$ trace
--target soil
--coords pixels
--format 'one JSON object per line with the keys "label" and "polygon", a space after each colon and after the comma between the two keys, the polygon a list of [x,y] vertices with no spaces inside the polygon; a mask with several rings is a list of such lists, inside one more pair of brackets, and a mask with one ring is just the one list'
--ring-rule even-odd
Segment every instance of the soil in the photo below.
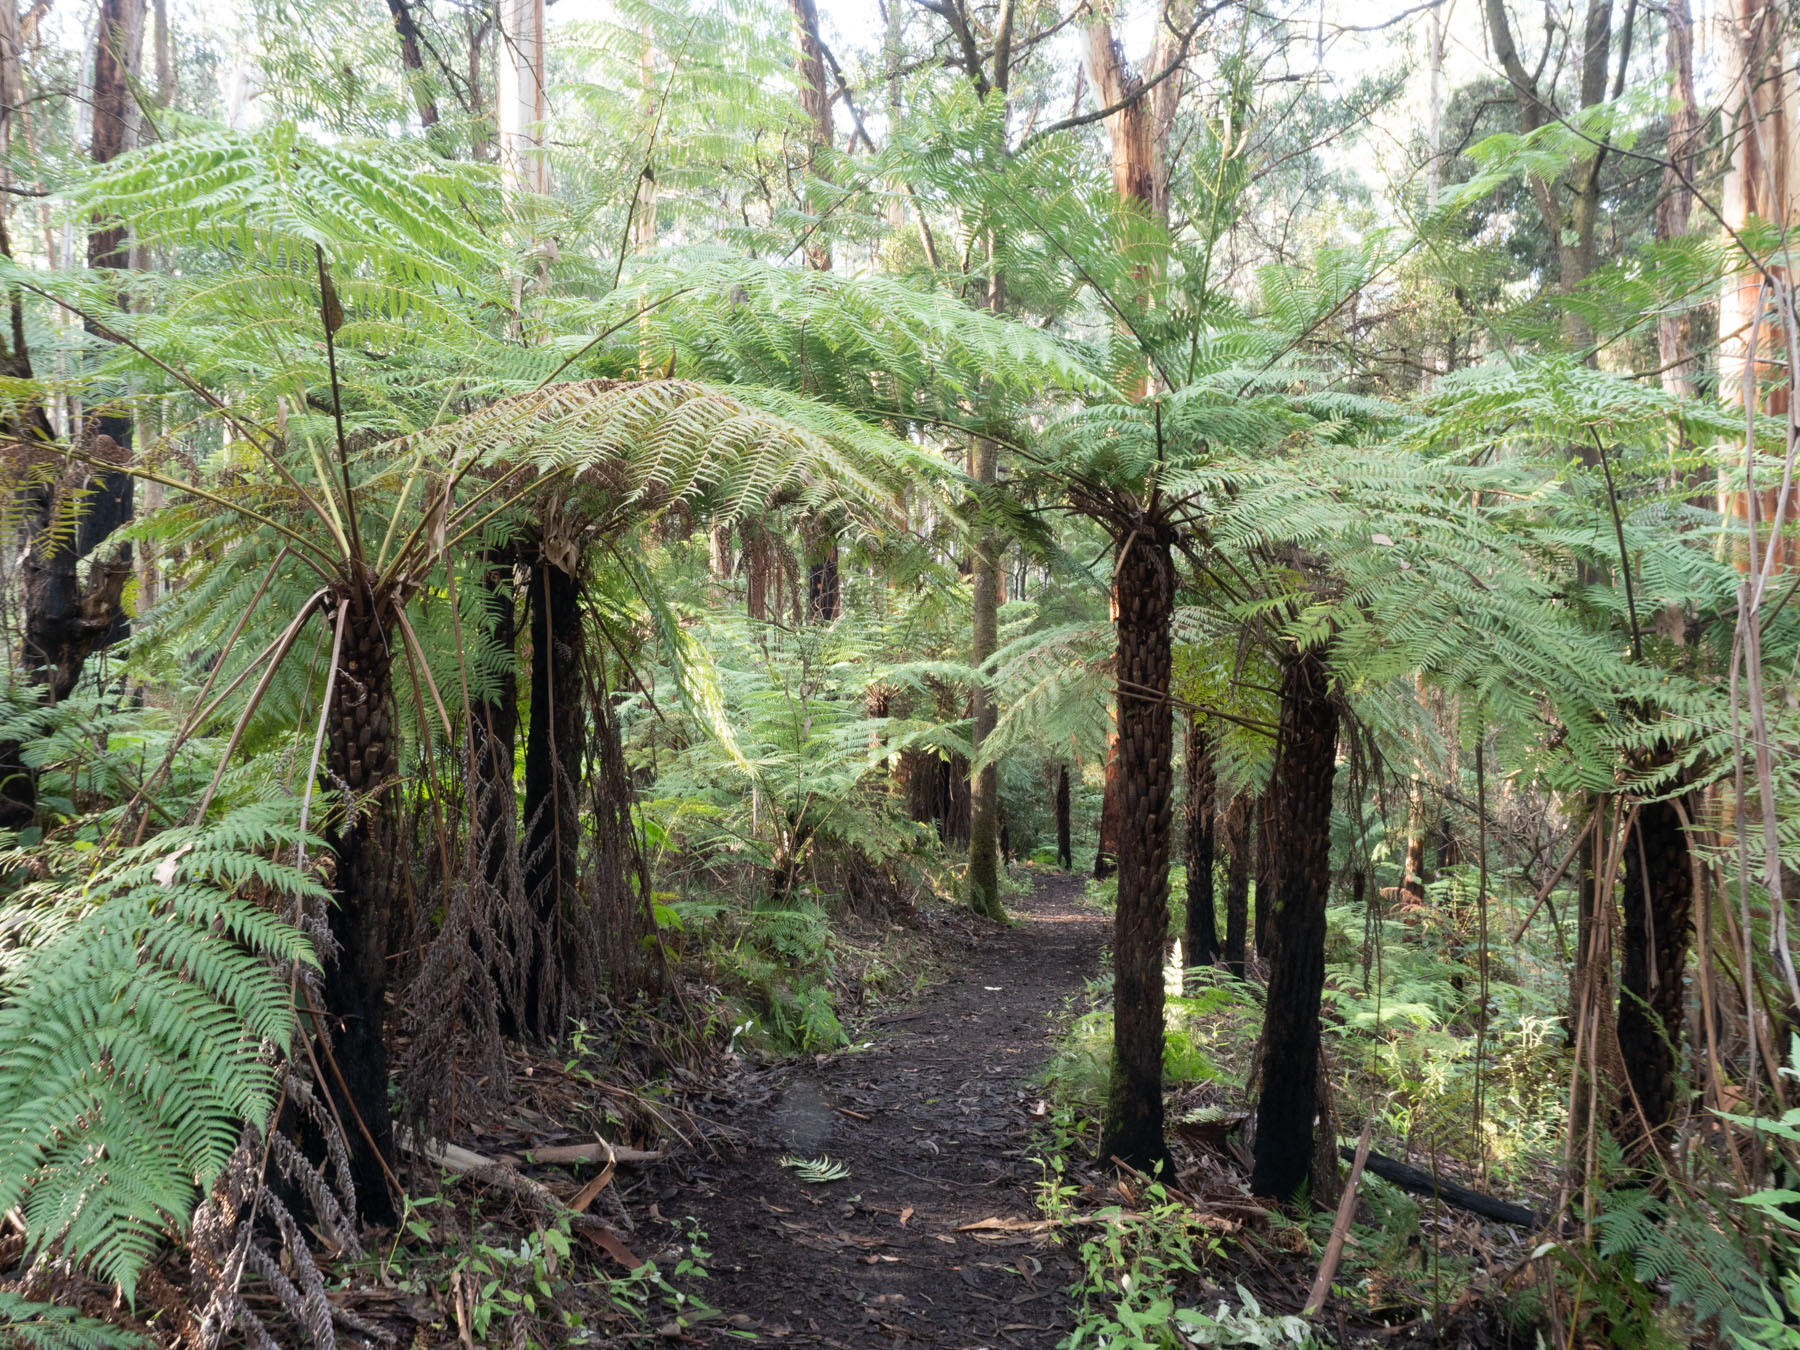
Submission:
{"label": "soil", "polygon": [[[730,1330],[787,1345],[1053,1348],[1072,1326],[1067,1291],[1077,1275],[1073,1253],[1057,1246],[1038,1223],[1032,1118],[1043,1113],[1030,1079],[1049,1056],[1057,1016],[1097,970],[1110,925],[1083,902],[1081,878],[1050,873],[1031,895],[1010,906],[1012,925],[975,924],[953,975],[912,1002],[888,1006],[852,1033],[858,1048],[760,1071],[737,1125],[749,1141],[742,1150],[715,1158],[690,1156],[663,1169],[659,1217],[691,1216],[705,1236],[710,1278],[692,1289],[722,1316],[700,1325],[721,1341]],[[849,1168],[847,1180],[805,1185],[780,1159],[823,1155]]]}

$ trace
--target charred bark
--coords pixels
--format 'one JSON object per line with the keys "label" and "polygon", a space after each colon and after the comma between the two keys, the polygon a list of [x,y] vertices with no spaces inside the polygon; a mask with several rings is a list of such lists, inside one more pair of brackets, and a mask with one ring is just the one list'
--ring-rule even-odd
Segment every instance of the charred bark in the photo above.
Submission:
{"label": "charred bark", "polygon": [[[997,854],[999,823],[998,764],[986,763],[971,784],[971,807],[968,900],[973,911],[995,919],[1005,918],[1000,896]],[[999,592],[1000,544],[995,531],[986,528],[978,539],[972,574],[971,665],[979,671],[997,649]],[[972,690],[971,743],[977,754],[997,726],[998,710],[993,692],[979,679]],[[978,439],[973,450],[973,476],[978,484],[989,488],[997,481],[997,448],[991,440]]]}
{"label": "charred bark", "polygon": [[480,623],[485,639],[508,656],[496,686],[470,702],[467,727],[469,771],[473,818],[470,856],[481,871],[499,928],[491,940],[497,949],[486,953],[498,999],[498,1025],[507,1037],[521,1034],[519,1011],[524,1001],[516,963],[521,950],[530,951],[530,939],[517,931],[516,901],[518,816],[515,784],[518,708],[516,660],[517,632],[513,572],[516,548],[502,544],[483,550]]}
{"label": "charred bark", "polygon": [[588,790],[594,849],[592,885],[602,926],[600,953],[612,998],[624,1005],[643,993],[654,996],[664,992],[666,969],[654,919],[651,880],[634,825],[632,810],[636,795],[624,752],[612,695],[602,686],[590,688],[596,754]]}
{"label": "charred bark", "polygon": [[388,962],[400,888],[392,790],[398,779],[398,758],[393,723],[391,654],[396,643],[391,608],[365,594],[338,601],[350,605],[340,669],[333,684],[329,729],[328,770],[343,795],[343,808],[328,833],[337,864],[329,926],[338,951],[322,973],[327,1071],[324,1086],[342,1120],[361,1217],[372,1224],[391,1225],[396,1217],[388,1181],[395,1156],[384,1029]]}
{"label": "charred bark", "polygon": [[[90,152],[94,164],[106,164],[131,148],[136,136],[137,104],[132,89],[140,65],[146,13],[145,0],[100,0],[92,101],[93,128]],[[130,636],[121,601],[124,584],[133,571],[131,544],[118,544],[107,561],[95,565],[75,611],[64,610],[59,617],[73,621],[73,640],[58,656],[58,670],[67,670],[70,689],[91,652]],[[91,474],[84,491],[75,539],[75,559],[87,559],[133,516],[134,478],[122,468]],[[132,458],[134,422],[128,410],[102,404],[88,427],[97,459],[125,466]],[[131,264],[125,226],[103,219],[88,236],[88,260],[93,269],[123,269]]]}
{"label": "charred bark", "polygon": [[1252,918],[1253,938],[1257,955],[1266,960],[1273,956],[1270,918],[1276,904],[1277,861],[1270,833],[1274,817],[1271,785],[1258,804],[1252,829],[1254,852],[1254,906]]}
{"label": "charred bark", "polygon": [[814,623],[828,624],[835,621],[840,613],[840,584],[837,548],[833,544],[822,558],[809,564],[807,589],[809,618]]}
{"label": "charred bark", "polygon": [[1109,737],[1104,773],[1102,808],[1093,872],[1095,879],[1105,879],[1112,876],[1116,870],[1120,831],[1120,818],[1118,772],[1118,736],[1116,732]]}
{"label": "charred bark", "polygon": [[1320,1038],[1319,1014],[1324,974],[1324,951],[1330,872],[1330,826],[1339,713],[1322,655],[1316,649],[1283,655],[1281,708],[1274,773],[1266,801],[1270,817],[1263,835],[1277,849],[1273,904],[1264,907],[1280,934],[1270,965],[1262,1050],[1263,1073],[1251,1185],[1254,1194],[1292,1200],[1305,1185],[1312,1170]]}
{"label": "charred bark", "polygon": [[551,1040],[560,1034],[553,991],[557,983],[551,964],[560,961],[562,924],[577,900],[580,854],[580,788],[586,751],[583,688],[584,643],[578,577],[542,557],[533,563],[530,602],[530,710],[524,771],[526,845],[523,859],[526,894],[535,929],[524,981],[524,1007],[516,1011],[516,1023],[528,1032]]}
{"label": "charred bark", "polygon": [[1186,750],[1185,860],[1187,877],[1184,952],[1187,969],[1216,963],[1221,955],[1215,916],[1214,876],[1216,779],[1211,736],[1196,716],[1189,719]]}
{"label": "charred bark", "polygon": [[1164,995],[1162,968],[1168,924],[1168,893],[1173,791],[1173,724],[1169,701],[1174,582],[1170,527],[1154,517],[1140,517],[1123,539],[1115,563],[1117,671],[1118,892],[1115,923],[1114,1046],[1101,1152],[1147,1172],[1170,1163],[1163,1132],[1162,1069]]}
{"label": "charred bark", "polygon": [[1224,967],[1232,974],[1242,978],[1245,968],[1252,848],[1251,842],[1254,825],[1254,799],[1248,792],[1240,792],[1231,799],[1223,818],[1222,829],[1227,857],[1226,893],[1226,932],[1222,956]]}
{"label": "charred bark", "polygon": [[1624,846],[1625,909],[1617,1035],[1629,1088],[1620,1105],[1616,1134],[1629,1151],[1640,1152],[1657,1142],[1657,1135],[1680,1113],[1678,1074],[1685,1002],[1685,972],[1694,895],[1689,842],[1675,801],[1646,802],[1638,811],[1635,828]]}
{"label": "charred bark", "polygon": [[1071,871],[1073,866],[1072,851],[1071,791],[1068,765],[1059,766],[1055,800],[1055,818],[1058,866],[1065,871]]}

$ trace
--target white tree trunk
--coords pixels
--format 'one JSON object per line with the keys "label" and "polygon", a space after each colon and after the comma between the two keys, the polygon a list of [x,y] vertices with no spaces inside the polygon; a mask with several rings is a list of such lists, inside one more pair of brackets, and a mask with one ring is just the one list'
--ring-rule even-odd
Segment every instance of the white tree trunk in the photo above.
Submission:
{"label": "white tree trunk", "polygon": [[542,126],[548,115],[545,87],[546,30],[544,0],[500,0],[499,81],[499,123],[503,188],[509,201],[548,190],[548,172],[542,153]]}

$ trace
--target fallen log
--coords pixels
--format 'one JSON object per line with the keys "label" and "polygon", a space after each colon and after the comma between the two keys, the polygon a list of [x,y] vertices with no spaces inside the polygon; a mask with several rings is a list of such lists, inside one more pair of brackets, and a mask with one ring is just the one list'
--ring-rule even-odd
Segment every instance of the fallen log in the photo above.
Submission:
{"label": "fallen log", "polygon": [[[1530,1210],[1439,1178],[1434,1180],[1430,1173],[1371,1150],[1366,1157],[1365,1170],[1411,1193],[1440,1200],[1494,1222],[1530,1229],[1542,1228],[1543,1220]],[[1354,1160],[1357,1151],[1344,1145],[1339,1154],[1347,1160]]]}
{"label": "fallen log", "polygon": [[661,1150],[644,1150],[610,1146],[604,1140],[589,1144],[545,1146],[524,1151],[527,1158],[534,1165],[566,1165],[610,1161],[622,1165],[645,1165],[662,1160],[667,1155]]}

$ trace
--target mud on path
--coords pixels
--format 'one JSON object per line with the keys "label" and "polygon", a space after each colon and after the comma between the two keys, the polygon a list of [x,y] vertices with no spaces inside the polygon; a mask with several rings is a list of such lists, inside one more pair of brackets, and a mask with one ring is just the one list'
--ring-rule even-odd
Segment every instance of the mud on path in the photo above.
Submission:
{"label": "mud on path", "polygon": [[[1053,1347],[1071,1326],[1067,1290],[1077,1274],[1074,1258],[1032,1227],[1040,1168],[1032,1162],[1031,1111],[1037,1097],[1027,1080],[1048,1058],[1056,1014],[1097,970],[1109,924],[1081,902],[1081,878],[1051,873],[1031,896],[1009,907],[1017,923],[1006,928],[984,926],[945,982],[874,1016],[854,1037],[873,1046],[767,1070],[769,1097],[734,1121],[750,1139],[744,1151],[715,1158],[691,1157],[663,1177],[661,1216],[691,1216],[705,1233],[711,1278],[692,1289],[724,1316],[698,1330],[722,1343],[726,1326],[749,1330],[765,1344],[813,1346]],[[811,1159],[825,1154],[849,1167],[849,1179],[823,1185],[804,1185],[778,1161],[789,1154]],[[984,1229],[957,1231],[985,1220],[1000,1221]]]}

